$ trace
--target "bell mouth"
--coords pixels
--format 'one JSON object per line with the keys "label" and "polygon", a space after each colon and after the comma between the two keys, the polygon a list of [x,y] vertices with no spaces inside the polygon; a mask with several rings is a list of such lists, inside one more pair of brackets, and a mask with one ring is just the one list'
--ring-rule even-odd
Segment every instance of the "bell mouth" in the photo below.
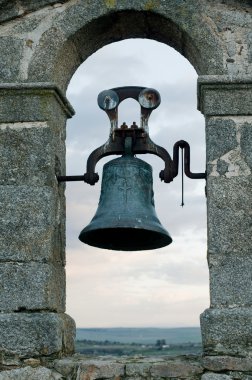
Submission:
{"label": "bell mouth", "polygon": [[106,249],[111,250],[126,251],[130,251],[151,250],[161,248],[170,244],[172,240],[168,233],[164,233],[140,228],[124,228],[120,227],[118,228],[107,228],[88,231],[82,231],[79,238],[82,242],[94,247]]}

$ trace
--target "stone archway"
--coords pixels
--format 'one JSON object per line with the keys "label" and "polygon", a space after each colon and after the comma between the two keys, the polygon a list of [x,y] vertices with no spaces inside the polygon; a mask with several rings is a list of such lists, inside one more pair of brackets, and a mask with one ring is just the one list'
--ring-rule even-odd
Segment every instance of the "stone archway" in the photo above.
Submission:
{"label": "stone archway", "polygon": [[[175,5],[171,2],[163,3],[145,1],[124,2],[119,5],[114,1],[94,1],[89,4],[78,1],[52,5],[27,14],[25,24],[22,17],[13,20],[9,31],[12,38],[16,40],[15,46],[17,62],[9,61],[11,54],[5,57],[5,62],[8,66],[8,81],[18,80],[27,82],[53,82],[64,89],[75,69],[91,54],[99,48],[109,43],[124,39],[137,37],[154,39],[172,46],[190,61],[200,75],[223,73],[223,57],[220,37],[216,32],[216,27],[207,14],[208,9],[204,1],[192,2],[179,2]],[[6,82],[6,70],[2,72]]]}
{"label": "stone archway", "polygon": [[64,244],[64,190],[58,186],[55,174],[63,174],[65,166],[65,150],[64,146],[66,118],[72,115],[73,111],[64,94],[68,83],[76,68],[92,53],[106,44],[129,37],[138,37],[155,39],[174,47],[191,62],[199,74],[199,109],[206,115],[208,222],[208,257],[210,272],[211,307],[202,316],[203,345],[206,354],[247,355],[251,353],[251,336],[250,325],[252,309],[250,273],[251,263],[251,216],[250,212],[251,194],[251,81],[252,69],[251,48],[251,6],[249,2],[229,1],[122,1],[110,0],[87,2],[80,0],[70,0],[59,3],[52,1],[40,1],[37,8],[30,2],[17,2],[14,14],[4,3],[0,39],[1,62],[0,67],[0,97],[1,101],[0,124],[2,152],[0,177],[1,185],[2,232],[1,237],[1,267],[0,326],[3,332],[0,339],[4,361],[20,364],[27,357],[67,354],[73,352],[73,321],[65,315]]}
{"label": "stone archway", "polygon": [[[195,15],[189,7],[185,6],[184,11],[187,17],[187,22],[177,19],[176,9],[169,7],[170,15],[166,15],[168,10],[158,7],[159,12],[152,10],[143,10],[142,7],[111,9],[104,7],[97,7],[94,3],[93,10],[90,9],[88,15],[95,13],[92,18],[88,18],[83,26],[83,19],[78,19],[73,23],[70,15],[74,12],[71,8],[65,12],[64,17],[56,16],[55,25],[59,24],[58,17],[60,21],[61,31],[52,32],[55,28],[53,23],[49,31],[43,35],[41,43],[45,46],[51,43],[51,37],[54,36],[53,51],[41,50],[39,46],[35,49],[26,74],[29,81],[51,81],[57,84],[64,91],[72,75],[80,64],[90,55],[98,49],[109,43],[128,38],[145,38],[154,39],[173,47],[188,59],[199,74],[223,73],[221,47],[217,48],[220,43],[208,24],[202,22],[200,15],[194,20]],[[60,40],[62,31],[64,33],[65,41]],[[208,48],[208,54],[205,53]],[[210,55],[212,59],[208,60]]]}

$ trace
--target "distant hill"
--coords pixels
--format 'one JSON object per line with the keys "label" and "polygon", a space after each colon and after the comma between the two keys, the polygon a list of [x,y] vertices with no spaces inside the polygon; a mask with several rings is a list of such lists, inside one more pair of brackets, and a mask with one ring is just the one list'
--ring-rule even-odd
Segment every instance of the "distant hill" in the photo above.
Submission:
{"label": "distant hill", "polygon": [[200,327],[186,327],[184,328],[77,328],[76,340],[81,340],[104,341],[126,343],[151,344],[155,344],[157,340],[164,339],[167,344],[193,343],[201,343]]}

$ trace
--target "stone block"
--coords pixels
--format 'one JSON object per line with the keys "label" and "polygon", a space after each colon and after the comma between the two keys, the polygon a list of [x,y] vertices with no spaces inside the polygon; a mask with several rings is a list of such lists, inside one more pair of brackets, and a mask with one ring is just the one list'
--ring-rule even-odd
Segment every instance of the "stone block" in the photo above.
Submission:
{"label": "stone block", "polygon": [[203,348],[205,355],[225,355],[246,357],[252,354],[252,308],[240,308],[223,309],[206,309],[201,315],[201,328]]}
{"label": "stone block", "polygon": [[120,380],[120,378],[135,379],[149,378],[149,369],[153,363],[161,362],[165,361],[161,357],[149,358],[145,358],[137,359],[136,357],[130,358],[125,356],[120,358],[108,356],[91,359],[91,360],[80,354],[75,354],[74,356],[56,360],[53,363],[53,368],[65,376],[66,379],[73,377],[77,373],[82,376],[81,379],[93,378],[102,379],[107,378]]}
{"label": "stone block", "polygon": [[55,371],[56,370],[46,368],[44,367],[34,368],[30,367],[26,367],[24,368],[14,369],[0,372],[0,380],[64,380],[63,376]]}
{"label": "stone block", "polygon": [[3,369],[8,369],[12,367],[17,367],[22,366],[22,361],[18,355],[12,353],[8,353],[6,356],[4,350],[0,350],[0,368]]}
{"label": "stone block", "polygon": [[0,314],[0,350],[5,358],[5,360],[10,356],[16,355],[22,358],[28,358],[42,356],[48,356],[52,355],[56,357],[63,354],[72,354],[74,350],[75,324],[71,317],[65,314],[51,313],[47,312],[41,313],[25,313],[16,313]]}
{"label": "stone block", "polygon": [[207,172],[210,180],[216,179],[221,176],[227,179],[236,179],[240,178],[242,182],[244,176],[245,177],[251,176],[252,159],[251,150],[249,149],[252,138],[251,125],[252,127],[252,119],[250,115],[245,117],[235,118],[227,117],[223,118],[217,117],[212,117],[207,119],[206,133],[207,147],[206,145],[207,159]]}
{"label": "stone block", "polygon": [[206,138],[207,144],[206,148],[207,152],[207,162],[212,161],[219,158],[228,152],[236,148],[238,144],[237,137],[237,131],[235,122],[231,119],[221,118],[208,118],[206,126]]}
{"label": "stone block", "polygon": [[50,186],[57,186],[57,182],[55,172],[55,148],[53,132],[49,124],[45,122],[24,122],[20,123],[10,123],[0,124],[0,160],[1,164],[0,173],[0,185],[13,185]]}
{"label": "stone block", "polygon": [[126,375],[135,378],[136,376],[141,377],[148,377],[150,372],[151,363],[127,363],[126,366]]}
{"label": "stone block", "polygon": [[124,365],[120,363],[111,362],[99,360],[89,360],[81,362],[78,371],[79,375],[82,380],[108,379],[110,378],[119,379],[120,379],[120,377],[124,376]]}
{"label": "stone block", "polygon": [[208,194],[211,199],[209,199],[209,206],[214,207],[217,209],[229,210],[230,209],[235,212],[248,209],[248,205],[252,200],[252,195],[249,190],[251,188],[252,180],[252,175],[246,176],[234,176],[230,178],[210,176],[207,181],[208,183]]}
{"label": "stone block", "polygon": [[73,374],[78,374],[78,378],[82,380],[109,379],[119,379],[124,376],[124,372],[125,364],[116,362],[114,358],[107,359],[106,357],[102,359],[87,359],[80,355],[75,355],[74,357],[62,359],[54,361],[54,365],[53,366],[58,372],[63,374],[65,378],[72,378]]}
{"label": "stone block", "polygon": [[59,311],[61,312],[65,310],[65,274],[64,267],[57,265],[33,262],[31,263],[12,263],[0,263],[0,311],[4,312],[32,310],[44,310]]}
{"label": "stone block", "polygon": [[210,272],[210,297],[211,307],[243,307],[241,306],[252,307],[252,294],[251,290],[252,278],[252,258],[251,253],[245,254],[223,254],[217,253],[217,254],[208,254],[208,261]]}
{"label": "stone block", "polygon": [[209,253],[219,253],[232,252],[238,254],[251,252],[252,246],[251,236],[252,234],[252,229],[250,207],[252,199],[251,187],[252,181],[251,175],[248,176],[227,178],[217,177],[209,177],[207,186],[208,222],[208,247]]}
{"label": "stone block", "polygon": [[232,380],[232,377],[226,374],[220,374],[209,372],[202,374],[201,380]]}
{"label": "stone block", "polygon": [[[7,178],[7,173],[11,173],[11,180],[15,179],[18,184],[18,180],[32,183],[42,180],[42,184],[55,183],[55,174],[65,174],[65,158],[66,118],[70,117],[74,114],[74,110],[65,96],[58,87],[51,83],[5,83],[0,86],[0,120],[3,131],[1,139],[5,139],[4,150],[4,156],[14,154],[13,158],[9,163],[9,167],[5,165],[1,174],[0,181]],[[16,149],[20,149],[20,155],[15,163]],[[30,171],[26,179],[24,170]],[[37,169],[41,170],[40,176]],[[43,131],[40,130],[44,127]]]}
{"label": "stone block", "polygon": [[218,76],[210,75],[208,76],[201,76],[198,80],[198,107],[202,113],[206,116],[237,115],[251,115],[252,113],[251,105],[252,95],[252,87],[251,80],[249,80],[245,77],[236,78],[235,80],[230,80],[230,77],[226,76]]}
{"label": "stone block", "polygon": [[203,367],[198,363],[189,362],[183,361],[179,359],[174,359],[176,360],[168,360],[164,363],[153,364],[151,368],[151,377],[156,378],[189,378],[193,376],[202,374],[203,372]]}
{"label": "stone block", "polygon": [[202,363],[205,369],[213,371],[225,371],[229,370],[234,371],[252,371],[252,363],[251,358],[244,358],[228,356],[206,356],[202,358]]}
{"label": "stone block", "polygon": [[251,227],[252,229],[251,220],[251,215],[247,210],[243,210],[235,211],[231,209],[227,209],[215,207],[209,208],[208,206],[208,230],[209,244],[208,248],[210,253],[216,253],[220,252],[227,253],[233,252],[237,254],[244,252],[251,252]]}
{"label": "stone block", "polygon": [[50,83],[32,83],[26,84],[14,83],[9,85],[7,84],[0,85],[0,123],[32,122],[37,121],[43,122],[49,120],[56,128],[60,129],[64,137],[64,129],[66,117],[71,117],[74,113],[74,111],[70,104],[60,90],[54,85]]}
{"label": "stone block", "polygon": [[79,361],[81,361],[81,357],[79,360],[75,357],[79,354],[75,354],[74,356],[60,359],[54,361],[53,366],[56,371],[60,373],[67,379],[71,379],[72,376],[73,378],[73,373],[77,373],[79,365]]}
{"label": "stone block", "polygon": [[1,212],[0,233],[0,243],[1,249],[0,262],[13,261],[29,262],[31,261],[64,263],[64,253],[65,243],[64,236],[65,232],[64,227],[65,208],[59,201],[57,190],[50,187],[18,186],[0,186],[0,208]]}

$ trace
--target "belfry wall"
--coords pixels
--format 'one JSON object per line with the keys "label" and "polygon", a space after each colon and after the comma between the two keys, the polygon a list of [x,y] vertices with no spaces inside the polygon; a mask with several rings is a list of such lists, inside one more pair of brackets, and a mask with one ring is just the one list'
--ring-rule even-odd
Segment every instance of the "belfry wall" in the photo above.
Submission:
{"label": "belfry wall", "polygon": [[[252,373],[252,210],[252,5],[250,0],[39,0],[0,0],[0,232],[0,379],[143,379],[172,378],[214,380],[249,379]],[[198,73],[198,107],[205,117],[206,136],[207,185],[208,259],[210,278],[210,307],[201,314],[201,326],[203,345],[203,356],[168,359],[134,359],[130,358],[88,360],[74,355],[75,324],[71,317],[65,314],[65,209],[64,184],[58,184],[57,175],[65,174],[65,133],[66,121],[74,112],[65,95],[71,77],[84,60],[101,47],[112,42],[134,37],[154,39],[173,47],[188,59]]]}

